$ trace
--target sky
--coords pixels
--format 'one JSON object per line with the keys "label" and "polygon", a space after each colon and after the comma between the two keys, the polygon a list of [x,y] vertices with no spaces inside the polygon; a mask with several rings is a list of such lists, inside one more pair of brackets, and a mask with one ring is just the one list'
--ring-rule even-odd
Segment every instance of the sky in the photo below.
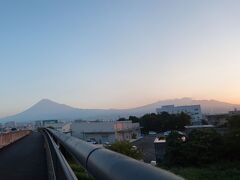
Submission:
{"label": "sky", "polygon": [[0,2],[0,117],[20,112],[43,98],[47,98],[62,103],[81,108],[123,108],[134,107],[154,102],[163,99],[190,97],[197,99],[213,99],[240,104],[240,33],[240,1],[226,0],[201,0],[197,1],[187,0],[123,0],[119,1],[103,0],[80,1],[76,0],[69,1],[65,0],[43,0],[39,1],[27,0],[6,0]]}

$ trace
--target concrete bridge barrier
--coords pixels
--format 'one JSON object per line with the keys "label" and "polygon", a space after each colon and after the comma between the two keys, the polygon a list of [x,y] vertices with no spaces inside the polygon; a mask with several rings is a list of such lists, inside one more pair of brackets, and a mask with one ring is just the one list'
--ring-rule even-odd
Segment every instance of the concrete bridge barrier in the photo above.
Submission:
{"label": "concrete bridge barrier", "polygon": [[5,133],[0,134],[0,149],[24,137],[27,135],[28,135],[32,132],[29,130],[18,130],[20,131],[16,131]]}

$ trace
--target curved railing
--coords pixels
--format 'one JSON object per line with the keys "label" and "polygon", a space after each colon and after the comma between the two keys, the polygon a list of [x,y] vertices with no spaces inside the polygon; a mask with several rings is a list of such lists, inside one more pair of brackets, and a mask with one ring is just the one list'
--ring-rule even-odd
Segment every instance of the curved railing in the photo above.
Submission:
{"label": "curved railing", "polygon": [[165,170],[151,166],[151,165],[135,160],[124,155],[93,145],[74,137],[66,135],[58,131],[51,129],[45,129],[56,141],[59,145],[64,147],[66,151],[70,153],[77,161],[80,165],[84,167],[95,179],[108,180],[131,180],[135,179],[140,180],[145,180],[149,179],[154,180],[178,180],[183,179]]}

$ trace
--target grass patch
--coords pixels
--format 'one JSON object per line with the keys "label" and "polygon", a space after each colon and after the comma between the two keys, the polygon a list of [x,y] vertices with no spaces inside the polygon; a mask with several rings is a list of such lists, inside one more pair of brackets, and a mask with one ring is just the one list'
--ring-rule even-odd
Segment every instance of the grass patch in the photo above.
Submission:
{"label": "grass patch", "polygon": [[199,167],[172,167],[160,166],[160,167],[170,171],[188,180],[235,180],[239,180],[240,178],[240,162],[223,162],[225,161],[214,164],[210,164],[205,166]]}
{"label": "grass patch", "polygon": [[62,146],[62,149],[61,149],[64,155],[64,156],[68,163],[71,168],[76,176],[79,180],[93,180],[93,178],[89,176],[87,171],[80,165],[76,162],[74,158],[65,150],[64,150]]}
{"label": "grass patch", "polygon": [[87,173],[87,171],[79,165],[72,159],[69,159],[67,160],[71,168],[75,174],[78,179],[81,180],[93,180]]}

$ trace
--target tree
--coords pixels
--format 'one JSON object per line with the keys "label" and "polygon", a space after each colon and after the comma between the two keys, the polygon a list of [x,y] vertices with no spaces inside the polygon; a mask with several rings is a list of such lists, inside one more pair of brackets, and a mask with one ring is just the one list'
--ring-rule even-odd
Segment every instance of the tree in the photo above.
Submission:
{"label": "tree", "polygon": [[162,126],[161,129],[162,131],[166,131],[171,129],[171,130],[175,129],[173,123],[171,119],[173,119],[173,115],[170,115],[170,114],[166,112],[161,112],[163,113],[159,114],[159,118],[160,118],[162,124],[160,125]]}
{"label": "tree", "polygon": [[186,142],[183,142],[181,138],[183,136],[175,132],[170,134],[167,138],[166,150],[165,159],[166,164],[171,165],[197,165],[197,166],[206,164],[214,162],[223,157],[221,152],[223,149],[224,145],[222,136],[215,131],[215,130],[210,129],[206,129],[204,130],[193,130],[189,135]]}
{"label": "tree", "polygon": [[239,151],[240,153],[240,128],[238,129],[236,129],[232,130],[224,136],[224,145],[225,155],[224,157],[231,160],[240,160]]}
{"label": "tree", "polygon": [[228,123],[229,131],[228,133],[224,135],[224,139],[225,147],[224,145],[225,154],[225,158],[232,160],[240,160],[239,151],[240,153],[240,115],[233,115],[235,116],[230,116],[228,119]]}
{"label": "tree", "polygon": [[132,144],[128,141],[116,141],[116,142],[108,146],[105,147],[113,151],[126,155],[135,159],[142,159],[143,154],[138,149],[134,148],[133,148]]}
{"label": "tree", "polygon": [[170,133],[166,140],[166,152],[164,158],[164,162],[168,165],[182,165],[186,163],[185,158],[185,143],[182,139],[183,135],[182,135],[175,131],[174,131]]}
{"label": "tree", "polygon": [[129,116],[129,120],[133,122],[131,123],[135,123],[139,122],[139,118],[135,116]]}
{"label": "tree", "polygon": [[[129,120],[133,122],[134,123],[138,122],[142,128],[142,133],[147,133],[150,131],[154,131],[159,132],[171,130],[184,130],[184,126],[189,125],[191,120],[190,116],[185,113],[175,114],[170,114],[166,112],[162,112],[164,113],[158,114],[152,113],[143,115],[143,116],[139,118],[135,116],[129,116]],[[124,118],[123,118],[118,119],[122,121],[127,120]]]}
{"label": "tree", "polygon": [[125,118],[120,118],[116,121],[127,121],[127,119]]}
{"label": "tree", "polygon": [[189,135],[186,148],[185,147],[185,151],[188,153],[186,157],[188,163],[198,165],[214,162],[221,156],[221,150],[223,147],[223,140],[220,134],[218,134],[215,130],[211,129],[204,129],[200,130],[193,130]]}
{"label": "tree", "polygon": [[188,114],[181,112],[178,116],[177,120],[176,124],[177,122],[177,129],[179,130],[183,130],[186,128],[184,126],[192,124],[191,123],[191,118]]}
{"label": "tree", "polygon": [[229,127],[232,129],[236,129],[240,128],[240,115],[236,115],[229,117],[228,120]]}

